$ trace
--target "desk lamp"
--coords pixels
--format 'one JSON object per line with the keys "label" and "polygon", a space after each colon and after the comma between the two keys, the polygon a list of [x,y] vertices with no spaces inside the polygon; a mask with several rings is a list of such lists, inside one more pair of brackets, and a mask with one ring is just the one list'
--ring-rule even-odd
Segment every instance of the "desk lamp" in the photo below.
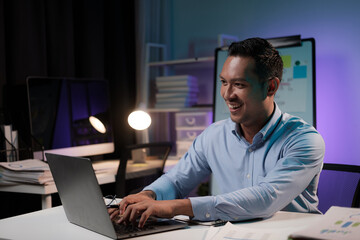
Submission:
{"label": "desk lamp", "polygon": [[[128,118],[128,122],[131,127],[136,130],[146,130],[151,124],[151,118],[149,114],[141,108],[139,108],[131,113]],[[145,149],[136,149],[131,151],[132,158],[135,164],[136,163],[145,163],[146,158],[147,154]]]}
{"label": "desk lamp", "polygon": [[142,110],[135,110],[130,114],[128,118],[128,122],[131,127],[136,130],[144,130],[148,128],[151,124],[151,119],[150,115],[146,112]]}
{"label": "desk lamp", "polygon": [[101,113],[90,116],[89,119],[90,124],[99,132],[105,134],[107,131],[107,127],[106,127],[108,124],[108,117],[106,112],[102,113]]}

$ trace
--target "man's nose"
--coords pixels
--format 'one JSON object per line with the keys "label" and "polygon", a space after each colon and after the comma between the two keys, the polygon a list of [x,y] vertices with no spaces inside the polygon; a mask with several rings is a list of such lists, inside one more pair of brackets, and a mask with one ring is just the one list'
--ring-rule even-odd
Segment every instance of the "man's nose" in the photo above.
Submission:
{"label": "man's nose", "polygon": [[228,86],[224,89],[224,93],[223,97],[225,100],[232,99],[233,95],[233,89],[231,85],[229,86]]}

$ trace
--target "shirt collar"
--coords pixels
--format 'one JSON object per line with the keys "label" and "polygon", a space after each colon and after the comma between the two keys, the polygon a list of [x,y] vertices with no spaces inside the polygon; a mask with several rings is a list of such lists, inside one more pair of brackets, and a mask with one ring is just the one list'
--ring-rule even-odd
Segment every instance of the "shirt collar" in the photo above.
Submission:
{"label": "shirt collar", "polygon": [[[281,111],[276,103],[274,101],[274,105],[275,109],[270,119],[265,125],[254,137],[254,142],[258,142],[261,141],[263,142],[270,137],[273,132],[278,124],[278,123],[280,120],[282,115]],[[240,128],[238,123],[237,125],[234,121],[233,123],[232,121],[233,125],[232,131],[234,135],[235,135],[239,138],[243,137],[241,136],[240,135]]]}
{"label": "shirt collar", "polygon": [[280,109],[276,103],[274,101],[274,105],[275,109],[273,114],[271,118],[259,132],[262,136],[262,140],[264,141],[271,136],[275,129],[281,119],[282,114]]}

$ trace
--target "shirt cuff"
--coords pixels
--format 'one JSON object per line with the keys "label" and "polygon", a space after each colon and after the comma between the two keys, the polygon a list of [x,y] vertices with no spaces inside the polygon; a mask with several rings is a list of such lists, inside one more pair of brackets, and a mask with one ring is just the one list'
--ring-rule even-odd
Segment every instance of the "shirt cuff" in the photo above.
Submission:
{"label": "shirt cuff", "polygon": [[172,183],[173,182],[169,181],[164,175],[151,184],[143,189],[143,191],[147,190],[151,190],[152,191],[156,194],[156,200],[168,200],[175,199],[176,197],[176,193],[175,188]]}
{"label": "shirt cuff", "polygon": [[193,220],[206,221],[218,220],[218,217],[216,213],[215,206],[215,197],[213,196],[206,196],[204,197],[199,197],[189,198],[191,202],[193,212],[194,216]]}

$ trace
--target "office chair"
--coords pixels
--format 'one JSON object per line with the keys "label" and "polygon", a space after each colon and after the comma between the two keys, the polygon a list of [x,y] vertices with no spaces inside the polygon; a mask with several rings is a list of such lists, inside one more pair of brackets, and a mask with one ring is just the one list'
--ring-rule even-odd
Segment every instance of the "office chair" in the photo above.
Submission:
{"label": "office chair", "polygon": [[360,206],[360,166],[352,165],[338,164],[324,163],[322,173],[321,171],[320,178],[318,189],[319,204],[318,209],[324,213],[332,206],[339,206],[359,208]]}
{"label": "office chair", "polygon": [[[165,163],[172,148],[172,142],[156,142],[152,143],[137,144],[126,146],[120,158],[120,163],[117,174],[116,179],[116,193],[117,197],[123,197],[129,194],[139,192],[146,186],[161,176],[164,172]],[[146,161],[150,161],[153,159],[159,160],[160,158],[162,161],[162,165],[155,174],[144,177],[137,178],[126,180],[126,168],[128,159],[131,159],[131,151],[139,149],[145,149],[146,153]]]}

